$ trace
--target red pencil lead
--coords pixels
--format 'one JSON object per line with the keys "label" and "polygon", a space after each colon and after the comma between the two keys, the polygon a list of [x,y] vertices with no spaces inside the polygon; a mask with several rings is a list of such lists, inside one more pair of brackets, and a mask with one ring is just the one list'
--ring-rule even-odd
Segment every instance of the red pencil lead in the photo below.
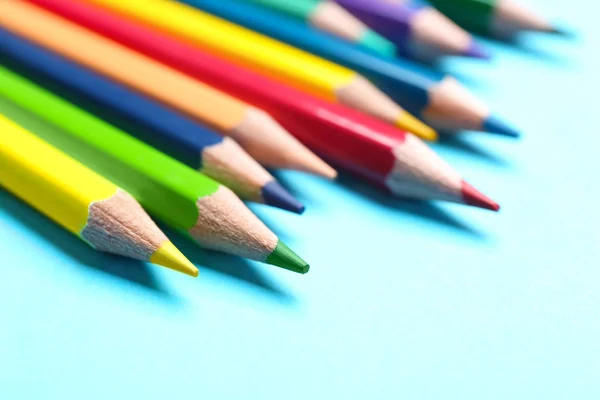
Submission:
{"label": "red pencil lead", "polygon": [[476,189],[471,185],[464,180],[462,183],[462,193],[465,203],[473,206],[489,210],[495,211],[499,211],[500,207],[498,204],[486,196]]}

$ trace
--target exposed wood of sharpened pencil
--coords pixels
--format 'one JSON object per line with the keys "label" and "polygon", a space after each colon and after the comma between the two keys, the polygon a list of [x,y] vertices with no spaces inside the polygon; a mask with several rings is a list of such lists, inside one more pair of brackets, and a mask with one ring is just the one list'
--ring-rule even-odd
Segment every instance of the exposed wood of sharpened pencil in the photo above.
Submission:
{"label": "exposed wood of sharpened pencil", "polygon": [[[337,164],[401,196],[431,199],[448,199],[450,192],[452,201],[474,203],[473,199],[486,197],[479,194],[465,194],[461,197],[457,191],[461,184],[454,178],[459,175],[444,163],[432,152],[421,151],[415,157],[412,152],[420,149],[418,138],[405,139],[405,133],[366,115],[340,105],[329,103],[257,74],[249,70],[213,56],[197,48],[139,24],[100,10],[96,7],[68,0],[63,0],[59,3],[52,2],[53,9],[70,19],[112,39],[135,49],[192,76],[202,76],[210,84],[268,111],[284,126],[307,144]],[[481,201],[483,208],[494,208],[494,203]],[[395,164],[411,166],[406,168],[392,168]],[[412,145],[401,150],[405,142]],[[445,175],[450,179],[435,179]],[[444,186],[444,182],[451,182],[450,187]],[[408,172],[404,181],[403,176],[404,171]],[[440,188],[433,183],[440,181]]]}
{"label": "exposed wood of sharpened pencil", "polygon": [[0,113],[0,185],[60,225],[86,242],[96,250],[154,263],[195,277],[199,274],[197,268],[186,259],[165,236],[137,202],[127,193],[111,182],[90,170],[10,120]]}
{"label": "exposed wood of sharpened pencil", "polygon": [[285,246],[242,202],[230,189],[184,165],[83,110],[7,69],[0,67],[0,95],[30,113],[20,124],[36,118],[46,125],[44,130],[35,129],[35,133],[102,175],[113,181],[129,193],[152,214],[174,228],[185,231],[203,247],[218,250],[268,263],[297,272],[306,273],[309,267],[303,260]]}
{"label": "exposed wood of sharpened pencil", "polygon": [[457,55],[481,58],[488,58],[481,47],[474,41],[472,36],[434,8],[419,2],[415,3],[407,0],[334,0],[373,29],[396,44],[401,54],[425,61],[433,61],[441,56],[448,55]]}
{"label": "exposed wood of sharpened pencil", "polygon": [[545,19],[512,0],[429,0],[435,7],[464,28],[477,33],[491,35],[503,38],[510,38],[522,31],[532,31],[563,34],[569,33],[558,28]]}
{"label": "exposed wood of sharpened pencil", "polygon": [[[436,127],[443,129],[450,126],[462,129],[485,131],[507,136],[518,136],[516,131],[488,111],[486,117],[482,119],[479,110],[484,107],[479,101],[475,110],[473,96],[462,96],[467,93],[465,89],[453,90],[458,84],[452,86],[439,84],[445,80],[444,76],[431,70],[407,61],[378,55],[330,35],[308,28],[303,24],[260,7],[234,0],[226,2],[214,2],[210,0],[181,0],[232,22],[311,52],[364,74],[384,92],[408,109]],[[218,30],[214,29],[214,36],[223,35],[233,30],[225,21],[219,20]],[[154,0],[143,4],[144,11],[151,5],[171,3],[169,0]],[[263,60],[254,60],[258,53],[253,53],[253,62],[263,63]],[[436,99],[432,99],[432,90],[437,91]],[[442,117],[442,123],[437,126],[439,113]],[[447,113],[449,107],[455,109],[456,113]],[[272,78],[277,79],[277,74],[271,74]],[[106,0],[97,0],[103,5]],[[137,9],[128,6],[126,10]],[[447,124],[450,117],[452,124]],[[442,94],[444,102],[440,101]],[[476,121],[476,124],[467,124]],[[406,129],[415,133],[412,129]]]}
{"label": "exposed wood of sharpened pencil", "polygon": [[[378,117],[383,117],[388,122],[430,140],[437,138],[436,132],[394,103],[376,87],[367,82],[355,86],[355,82],[364,80],[356,72],[298,49],[210,15],[178,2],[158,0],[143,2],[119,2],[99,0],[90,3],[101,6],[158,28],[213,53],[266,75],[331,102],[340,102],[367,113],[378,109]],[[341,39],[338,40],[345,45],[358,48]],[[375,103],[362,100],[368,98]]]}
{"label": "exposed wood of sharpened pencil", "polygon": [[256,159],[265,166],[297,169],[325,176],[329,178],[335,177],[335,171],[290,135],[267,114],[213,88],[119,45],[34,5],[22,1],[0,2],[0,25],[8,30],[89,68],[105,75],[193,117],[237,141]]}
{"label": "exposed wood of sharpened pencil", "polygon": [[259,4],[298,19],[320,30],[331,33],[348,41],[358,44],[382,54],[391,55],[396,55],[396,46],[391,42],[372,30],[361,21],[332,0],[244,0],[246,1]]}
{"label": "exposed wood of sharpened pencil", "polygon": [[102,118],[193,168],[228,186],[244,199],[264,203],[295,212],[302,212],[304,207],[296,200],[262,167],[254,160],[232,139],[223,137],[168,109],[82,67],[14,35],[0,26],[0,64],[5,65],[87,109]]}

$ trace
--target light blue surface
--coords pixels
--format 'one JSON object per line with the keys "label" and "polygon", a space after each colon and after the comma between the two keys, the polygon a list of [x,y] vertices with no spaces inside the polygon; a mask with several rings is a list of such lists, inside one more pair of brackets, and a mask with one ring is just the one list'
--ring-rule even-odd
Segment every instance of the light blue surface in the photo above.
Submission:
{"label": "light blue surface", "polygon": [[308,211],[302,217],[257,206],[253,208],[295,249],[313,264],[306,276],[197,250],[192,243],[168,233],[202,270],[198,280],[150,266],[97,254],[6,193],[0,190],[0,241],[3,253],[0,286],[0,399],[258,399],[262,400],[331,399],[600,399],[600,217],[597,204],[600,138],[597,103],[600,40],[596,1],[579,1],[580,10],[571,9],[572,1],[526,0],[547,15],[561,17],[579,32],[580,39],[567,41],[544,36],[528,36],[525,50],[489,43],[495,57],[491,64],[457,60],[448,64],[471,89],[522,128],[525,136],[519,141],[473,134],[435,148],[474,184],[504,205],[500,215],[453,205],[409,203],[390,199],[349,178],[336,185],[298,173],[281,173],[279,177],[307,203]]}

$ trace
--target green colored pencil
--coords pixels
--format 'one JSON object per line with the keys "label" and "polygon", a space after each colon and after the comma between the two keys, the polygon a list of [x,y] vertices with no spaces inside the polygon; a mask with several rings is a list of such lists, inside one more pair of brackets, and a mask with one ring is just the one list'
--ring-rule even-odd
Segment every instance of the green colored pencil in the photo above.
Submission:
{"label": "green colored pencil", "polygon": [[[3,113],[42,138],[114,182],[132,195],[152,214],[174,228],[185,231],[203,247],[252,259],[281,267],[295,272],[306,273],[310,267],[283,243],[253,214],[232,191],[217,182],[179,162],[46,90],[36,85],[8,69],[0,66],[0,95],[13,103],[13,112],[7,112],[9,102],[3,101]],[[21,108],[21,116],[17,115],[14,105]],[[31,113],[39,120],[34,125]]]}
{"label": "green colored pencil", "polygon": [[394,56],[397,51],[396,46],[390,41],[372,30],[361,21],[332,0],[243,0],[245,1],[258,4],[288,15],[294,18],[299,19],[314,27],[370,49],[381,54],[389,56]]}
{"label": "green colored pencil", "polygon": [[464,28],[473,32],[500,37],[508,38],[522,31],[533,31],[553,33],[565,33],[547,21],[513,1],[507,0],[428,0],[436,8]]}

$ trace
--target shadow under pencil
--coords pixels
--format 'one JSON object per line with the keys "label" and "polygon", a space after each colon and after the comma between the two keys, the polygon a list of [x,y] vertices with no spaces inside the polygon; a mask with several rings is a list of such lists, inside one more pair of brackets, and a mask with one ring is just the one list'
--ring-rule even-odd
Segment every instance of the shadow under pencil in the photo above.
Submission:
{"label": "shadow under pencil", "polygon": [[[439,132],[439,140],[433,145],[436,146],[446,147],[460,152],[472,156],[500,167],[510,167],[512,164],[507,160],[491,152],[486,148],[485,150],[481,147],[469,141],[466,137],[462,136],[462,133],[454,132]],[[486,135],[487,138],[492,138],[491,135]],[[474,135],[480,135],[478,133]]]}
{"label": "shadow under pencil", "polygon": [[[263,291],[284,304],[291,304],[296,302],[296,298],[292,295],[286,292],[248,261],[242,258],[226,254],[203,249],[183,234],[167,227],[159,223],[159,226],[187,258],[200,269],[200,274],[202,274],[202,269],[206,268],[225,276],[248,284]],[[263,263],[259,268],[278,268]]]}
{"label": "shadow under pencil", "polygon": [[155,278],[148,265],[140,261],[129,259],[100,252],[92,248],[75,236],[58,225],[5,190],[0,187],[0,207],[6,210],[10,216],[27,227],[36,234],[46,240],[69,256],[80,265],[87,267],[136,284],[153,292],[166,299],[171,298],[172,294],[166,291]]}
{"label": "shadow under pencil", "polygon": [[476,239],[482,240],[486,240],[486,235],[479,231],[453,217],[434,204],[428,201],[396,197],[379,188],[374,186],[351,174],[344,172],[338,176],[337,182],[343,187],[387,209],[409,214],[453,229]]}

